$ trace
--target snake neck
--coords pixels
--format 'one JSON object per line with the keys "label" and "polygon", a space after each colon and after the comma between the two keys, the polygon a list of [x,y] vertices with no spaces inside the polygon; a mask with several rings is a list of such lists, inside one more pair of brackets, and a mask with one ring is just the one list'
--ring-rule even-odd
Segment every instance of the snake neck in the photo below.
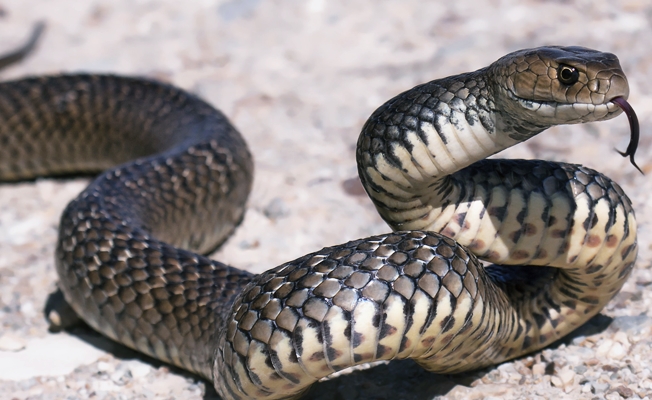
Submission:
{"label": "snake neck", "polygon": [[417,86],[388,101],[371,116],[363,128],[358,141],[357,159],[360,178],[368,193],[382,217],[394,230],[431,229],[441,207],[460,195],[461,185],[456,184],[455,173],[502,150],[528,139],[544,130],[550,126],[514,118],[509,109],[497,110],[496,101],[507,104],[513,103],[502,99],[507,96],[491,79],[486,68],[449,79],[441,79]]}

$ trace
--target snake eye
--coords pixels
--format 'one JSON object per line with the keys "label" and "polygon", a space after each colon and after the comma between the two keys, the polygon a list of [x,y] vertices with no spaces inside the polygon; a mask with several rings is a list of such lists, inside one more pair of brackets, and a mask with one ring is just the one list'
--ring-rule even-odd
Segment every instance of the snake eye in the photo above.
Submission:
{"label": "snake eye", "polygon": [[563,64],[558,67],[558,78],[560,82],[567,85],[571,85],[577,82],[579,78],[579,73],[576,68]]}

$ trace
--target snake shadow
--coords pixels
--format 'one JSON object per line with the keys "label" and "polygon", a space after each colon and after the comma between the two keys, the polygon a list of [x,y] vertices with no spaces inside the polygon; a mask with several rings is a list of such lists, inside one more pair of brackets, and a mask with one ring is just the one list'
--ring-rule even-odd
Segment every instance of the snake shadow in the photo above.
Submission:
{"label": "snake shadow", "polygon": [[[458,374],[434,374],[426,371],[412,360],[397,360],[365,369],[357,369],[334,378],[314,384],[302,398],[313,400],[393,400],[397,399],[408,400],[428,400],[447,394],[458,385],[468,387],[491,371],[494,367]],[[221,400],[210,382],[189,372],[140,353],[103,336],[92,329],[82,321],[78,319],[63,330],[93,346],[112,355],[119,360],[128,360],[137,359],[149,365],[154,369],[167,368],[173,373],[203,384],[205,390],[203,400]],[[598,314],[570,334],[547,347],[552,348],[570,344],[577,338],[601,333],[609,327],[614,318]],[[51,294],[44,310],[46,315],[54,308],[60,308],[63,296],[58,291]]]}

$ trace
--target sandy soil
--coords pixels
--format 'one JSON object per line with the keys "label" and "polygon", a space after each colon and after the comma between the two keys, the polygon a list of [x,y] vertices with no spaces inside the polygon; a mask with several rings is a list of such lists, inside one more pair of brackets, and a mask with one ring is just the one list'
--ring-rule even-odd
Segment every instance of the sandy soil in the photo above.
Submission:
{"label": "sandy soil", "polygon": [[[246,219],[233,238],[212,257],[256,273],[325,246],[388,231],[357,184],[354,148],[361,126],[372,111],[386,99],[421,82],[482,67],[510,51],[547,44],[582,45],[618,54],[631,84],[630,101],[638,113],[643,131],[637,161],[648,175],[642,176],[612,149],[625,149],[630,136],[625,116],[604,123],[559,127],[500,155],[511,158],[540,158],[577,162],[600,170],[619,182],[632,199],[639,221],[640,253],[636,271],[620,293],[601,314],[568,339],[534,355],[490,369],[460,376],[429,375],[410,361],[394,362],[315,385],[308,398],[318,399],[587,399],[652,398],[651,223],[652,161],[650,127],[652,120],[652,55],[648,49],[652,34],[652,4],[648,1],[457,0],[453,2],[397,1],[325,1],[197,0],[193,2],[132,0],[1,0],[0,5],[0,49],[11,49],[26,37],[34,21],[47,21],[47,32],[32,57],[1,72],[4,80],[28,75],[79,71],[106,72],[154,77],[193,91],[224,111],[242,131],[255,156],[257,175]],[[43,312],[47,299],[57,286],[52,257],[60,211],[88,182],[83,179],[42,181],[0,185],[0,398],[31,399],[126,399],[217,398],[210,383],[126,349],[84,328],[68,333],[50,333]]]}

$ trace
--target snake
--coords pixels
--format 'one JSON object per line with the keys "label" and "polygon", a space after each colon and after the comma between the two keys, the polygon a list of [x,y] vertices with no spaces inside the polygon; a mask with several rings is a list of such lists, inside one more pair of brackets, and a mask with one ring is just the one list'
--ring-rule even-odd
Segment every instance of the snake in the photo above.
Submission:
{"label": "snake", "polygon": [[360,180],[377,210],[393,231],[325,248],[256,275],[206,257],[242,222],[253,177],[253,159],[245,141],[226,116],[198,97],[174,86],[144,78],[94,74],[39,76],[0,83],[0,180],[15,181],[79,173],[98,174],[85,190],[67,206],[61,217],[55,259],[60,289],[75,312],[93,329],[124,345],[209,379],[222,399],[287,399],[301,397],[317,380],[360,363],[410,358],[430,372],[455,373],[483,368],[539,350],[568,334],[599,312],[620,289],[633,269],[637,255],[636,222],[631,203],[619,185],[599,172],[580,165],[539,160],[507,160],[488,157],[556,125],[608,120],[624,112],[632,125],[630,143],[625,153],[633,164],[639,133],[637,118],[628,101],[629,85],[616,55],[580,47],[548,46],[512,52],[482,69],[421,84],[390,99],[370,116],[358,138],[356,155]]}

